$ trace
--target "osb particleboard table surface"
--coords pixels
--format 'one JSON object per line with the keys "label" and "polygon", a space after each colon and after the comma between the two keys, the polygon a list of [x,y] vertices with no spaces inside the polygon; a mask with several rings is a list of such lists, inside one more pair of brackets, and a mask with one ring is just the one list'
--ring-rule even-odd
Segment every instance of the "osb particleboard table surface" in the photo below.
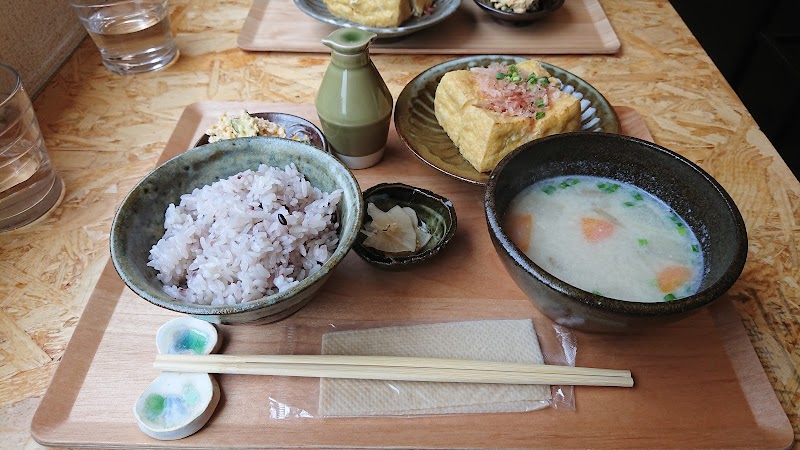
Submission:
{"label": "osb particleboard table surface", "polygon": [[[87,39],[34,103],[55,168],[66,182],[67,193],[60,207],[48,218],[32,228],[0,236],[0,424],[0,446],[11,448],[37,447],[30,435],[30,421],[108,258],[108,231],[117,204],[133,185],[153,167],[185,106],[201,100],[312,103],[329,55],[322,54],[247,53],[235,44],[250,5],[247,1],[173,0],[171,19],[182,55],[177,63],[164,71],[131,77],[114,76],[102,66],[95,45]],[[714,176],[733,197],[744,216],[750,240],[748,262],[741,277],[729,293],[777,395],[800,439],[800,215],[800,185],[726,82],[666,0],[606,0],[602,4],[623,46],[614,56],[546,56],[547,61],[581,76],[603,92],[612,104],[632,107],[642,114],[655,141],[688,157]],[[408,81],[425,69],[451,57],[378,55],[373,58],[395,98]]]}

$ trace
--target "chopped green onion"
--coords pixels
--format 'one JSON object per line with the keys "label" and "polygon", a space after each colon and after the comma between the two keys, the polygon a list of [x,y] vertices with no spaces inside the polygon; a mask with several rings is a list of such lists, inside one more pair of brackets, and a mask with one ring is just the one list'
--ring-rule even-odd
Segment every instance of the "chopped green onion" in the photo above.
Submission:
{"label": "chopped green onion", "polygon": [[591,291],[592,294],[598,295],[602,295],[600,291],[596,290]]}
{"label": "chopped green onion", "polygon": [[669,301],[676,300],[677,297],[674,294],[670,293],[666,295],[665,294],[664,299],[665,301]]}
{"label": "chopped green onion", "polygon": [[536,113],[535,116],[536,119],[541,119],[545,117],[546,113],[542,111],[540,111]]}
{"label": "chopped green onion", "polygon": [[497,72],[496,77],[496,79],[501,80],[505,78],[506,76],[507,75],[502,72]]}
{"label": "chopped green onion", "polygon": [[571,185],[566,181],[562,181],[559,185],[560,188],[565,189],[569,187]]}
{"label": "chopped green onion", "polygon": [[545,77],[544,77],[540,79],[539,82],[542,85],[549,85],[550,83],[549,79]]}
{"label": "chopped green onion", "polygon": [[629,207],[633,207],[635,204],[632,202],[624,202],[624,206]]}
{"label": "chopped green onion", "polygon": [[572,186],[576,185],[580,183],[580,180],[578,179],[573,178],[569,178],[565,180],[565,182]]}
{"label": "chopped green onion", "polygon": [[687,229],[684,227],[680,226],[678,229],[678,233],[682,235],[683,235],[687,234]]}
{"label": "chopped green onion", "polygon": [[601,190],[608,193],[612,193],[616,191],[620,186],[619,184],[613,183],[600,183],[596,186]]}
{"label": "chopped green onion", "polygon": [[545,106],[544,100],[541,99],[537,101],[536,104],[537,107],[541,108]]}
{"label": "chopped green onion", "polygon": [[646,239],[638,239],[638,244],[643,247],[648,245],[648,240]]}
{"label": "chopped green onion", "polygon": [[698,253],[700,250],[698,245],[694,244],[691,246],[693,252]]}
{"label": "chopped green onion", "polygon": [[638,201],[642,201],[643,199],[642,195],[638,192],[633,195],[633,198]]}
{"label": "chopped green onion", "polygon": [[556,187],[552,185],[548,185],[548,186],[542,189],[543,192],[549,195],[553,194],[557,189]]}
{"label": "chopped green onion", "polygon": [[521,81],[521,77],[515,75],[511,77],[511,81],[516,82],[517,82]]}

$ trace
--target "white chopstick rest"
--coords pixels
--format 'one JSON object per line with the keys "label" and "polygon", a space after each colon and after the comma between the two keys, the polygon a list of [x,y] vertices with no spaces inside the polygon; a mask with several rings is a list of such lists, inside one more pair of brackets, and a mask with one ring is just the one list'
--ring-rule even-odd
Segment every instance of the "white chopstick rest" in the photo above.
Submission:
{"label": "white chopstick rest", "polygon": [[[219,386],[213,376],[206,372],[182,371],[161,373],[138,398],[134,408],[134,414],[140,429],[147,435],[160,440],[170,440],[181,439],[197,432],[207,423],[217,406],[221,395]],[[203,356],[219,349],[220,341],[216,328],[209,323],[190,317],[180,317],[167,322],[157,332],[157,348],[160,356]]]}

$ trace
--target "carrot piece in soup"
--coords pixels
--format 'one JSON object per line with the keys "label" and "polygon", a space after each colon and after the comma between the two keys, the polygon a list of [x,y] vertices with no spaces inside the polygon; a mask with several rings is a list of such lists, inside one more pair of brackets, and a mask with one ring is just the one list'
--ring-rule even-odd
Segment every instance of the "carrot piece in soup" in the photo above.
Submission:
{"label": "carrot piece in soup", "polygon": [[524,252],[527,252],[530,244],[532,227],[532,215],[528,214],[514,214],[509,217],[506,223],[507,229],[512,242]]}
{"label": "carrot piece in soup", "polygon": [[616,226],[613,222],[604,219],[585,217],[581,219],[583,234],[587,241],[594,243],[602,241],[612,236],[615,230]]}
{"label": "carrot piece in soup", "polygon": [[687,282],[691,278],[692,273],[691,269],[685,266],[675,265],[677,266],[669,266],[662,270],[657,275],[657,280],[658,288],[663,292],[673,292]]}

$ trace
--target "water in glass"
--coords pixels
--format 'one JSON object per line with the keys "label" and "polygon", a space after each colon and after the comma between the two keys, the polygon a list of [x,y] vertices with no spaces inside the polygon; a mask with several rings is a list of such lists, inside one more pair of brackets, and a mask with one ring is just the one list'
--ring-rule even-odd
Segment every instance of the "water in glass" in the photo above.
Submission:
{"label": "water in glass", "polygon": [[171,32],[166,0],[145,1],[115,2],[93,6],[76,7],[87,30],[99,49],[105,66],[113,72],[123,74],[146,72],[163,68],[172,62],[179,53]]}
{"label": "water in glass", "polygon": [[42,135],[30,100],[22,85],[17,73],[10,67],[0,64],[0,232],[15,229],[33,222],[58,204],[63,192],[63,184],[51,166]]}

